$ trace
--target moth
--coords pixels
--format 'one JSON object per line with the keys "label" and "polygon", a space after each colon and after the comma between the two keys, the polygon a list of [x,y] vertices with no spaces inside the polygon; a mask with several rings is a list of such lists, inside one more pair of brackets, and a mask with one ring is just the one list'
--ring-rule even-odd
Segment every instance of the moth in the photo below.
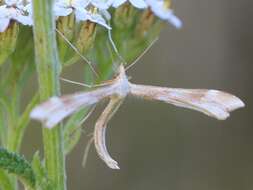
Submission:
{"label": "moth", "polygon": [[118,68],[118,73],[116,77],[104,85],[100,86],[88,91],[76,93],[59,97],[53,97],[34,108],[30,114],[31,118],[42,122],[45,127],[52,128],[68,116],[84,107],[90,106],[99,102],[105,99],[110,99],[108,104],[96,122],[93,136],[96,150],[100,158],[112,169],[119,169],[118,163],[111,157],[107,150],[105,140],[106,127],[110,120],[127,96],[131,96],[149,100],[156,100],[177,106],[194,110],[201,112],[209,116],[220,120],[224,120],[228,118],[231,111],[244,107],[244,103],[237,97],[228,93],[216,90],[198,89],[188,89],[172,88],[153,86],[135,84],[130,82],[125,72],[125,67],[121,64]]}

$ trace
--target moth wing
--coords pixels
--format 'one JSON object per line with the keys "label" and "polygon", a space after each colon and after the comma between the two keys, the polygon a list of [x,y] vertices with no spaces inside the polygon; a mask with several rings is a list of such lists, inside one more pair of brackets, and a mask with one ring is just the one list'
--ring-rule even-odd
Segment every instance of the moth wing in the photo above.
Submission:
{"label": "moth wing", "polygon": [[110,85],[109,87],[105,87],[93,90],[93,91],[77,93],[69,95],[65,95],[60,97],[52,97],[47,101],[41,104],[34,108],[30,114],[31,118],[42,122],[47,128],[52,128],[68,116],[84,107],[92,105],[96,103],[105,98],[113,93],[110,88]]}
{"label": "moth wing", "polygon": [[196,89],[186,89],[168,88],[158,87],[152,86],[138,85],[131,84],[131,94],[135,96],[145,98],[143,99],[157,100],[172,104],[176,106],[187,108],[202,112],[202,113],[220,120],[225,120],[231,114],[228,114],[232,111],[245,106],[243,102],[237,97],[228,93],[216,90]]}

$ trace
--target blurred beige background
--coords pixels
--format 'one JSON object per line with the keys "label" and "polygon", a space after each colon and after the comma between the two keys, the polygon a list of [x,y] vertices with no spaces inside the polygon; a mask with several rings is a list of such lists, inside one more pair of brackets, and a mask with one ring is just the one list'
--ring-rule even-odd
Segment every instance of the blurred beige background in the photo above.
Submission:
{"label": "blurred beige background", "polygon": [[[115,116],[110,122],[107,137],[109,152],[120,164],[121,170],[113,171],[105,166],[92,148],[89,155],[87,165],[84,170],[81,166],[83,153],[88,137],[84,134],[81,141],[67,159],[68,181],[69,190],[152,190],[156,189],[165,190],[253,190],[253,112],[252,108],[253,96],[252,81],[251,77],[253,69],[253,0],[174,0],[175,13],[184,21],[184,28],[179,31],[170,26],[165,27],[158,43],[128,72],[134,82],[139,83],[174,87],[195,88],[213,88],[228,91],[242,98],[248,107],[232,113],[232,117],[225,121],[217,121],[197,112],[182,109],[156,102],[149,102],[128,98]],[[40,146],[40,127],[29,128],[23,151],[28,156]],[[87,131],[92,131],[95,120],[100,112],[103,105],[100,105],[93,117],[86,124]],[[76,68],[71,68],[67,76],[72,79],[80,80],[82,73]],[[73,92],[77,87],[66,84],[66,91]]]}

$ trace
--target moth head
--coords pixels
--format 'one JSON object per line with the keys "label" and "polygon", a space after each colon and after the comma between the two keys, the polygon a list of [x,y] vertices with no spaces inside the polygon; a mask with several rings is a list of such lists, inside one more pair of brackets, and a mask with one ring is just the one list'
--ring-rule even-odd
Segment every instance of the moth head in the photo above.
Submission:
{"label": "moth head", "polygon": [[121,75],[125,75],[125,71],[124,64],[122,62],[119,66],[118,70],[118,74]]}
{"label": "moth head", "polygon": [[121,82],[126,80],[127,81],[128,81],[128,77],[126,75],[125,69],[123,63],[119,65],[118,69],[117,73],[118,71],[117,75],[116,80],[121,81]]}
{"label": "moth head", "polygon": [[115,79],[116,83],[118,87],[117,94],[118,95],[122,97],[126,96],[130,91],[130,86],[127,75],[126,74],[125,69],[123,65],[124,64],[121,64],[118,69],[118,75]]}

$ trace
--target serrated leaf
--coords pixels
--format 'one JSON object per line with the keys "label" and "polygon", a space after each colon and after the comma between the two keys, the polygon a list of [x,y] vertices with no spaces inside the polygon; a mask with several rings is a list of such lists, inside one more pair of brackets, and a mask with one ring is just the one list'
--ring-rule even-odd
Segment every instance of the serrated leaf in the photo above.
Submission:
{"label": "serrated leaf", "polygon": [[35,175],[33,170],[29,162],[22,156],[15,153],[10,152],[3,148],[0,148],[0,168],[8,172],[9,173],[16,175],[24,185],[28,188],[33,189],[35,186]]}

